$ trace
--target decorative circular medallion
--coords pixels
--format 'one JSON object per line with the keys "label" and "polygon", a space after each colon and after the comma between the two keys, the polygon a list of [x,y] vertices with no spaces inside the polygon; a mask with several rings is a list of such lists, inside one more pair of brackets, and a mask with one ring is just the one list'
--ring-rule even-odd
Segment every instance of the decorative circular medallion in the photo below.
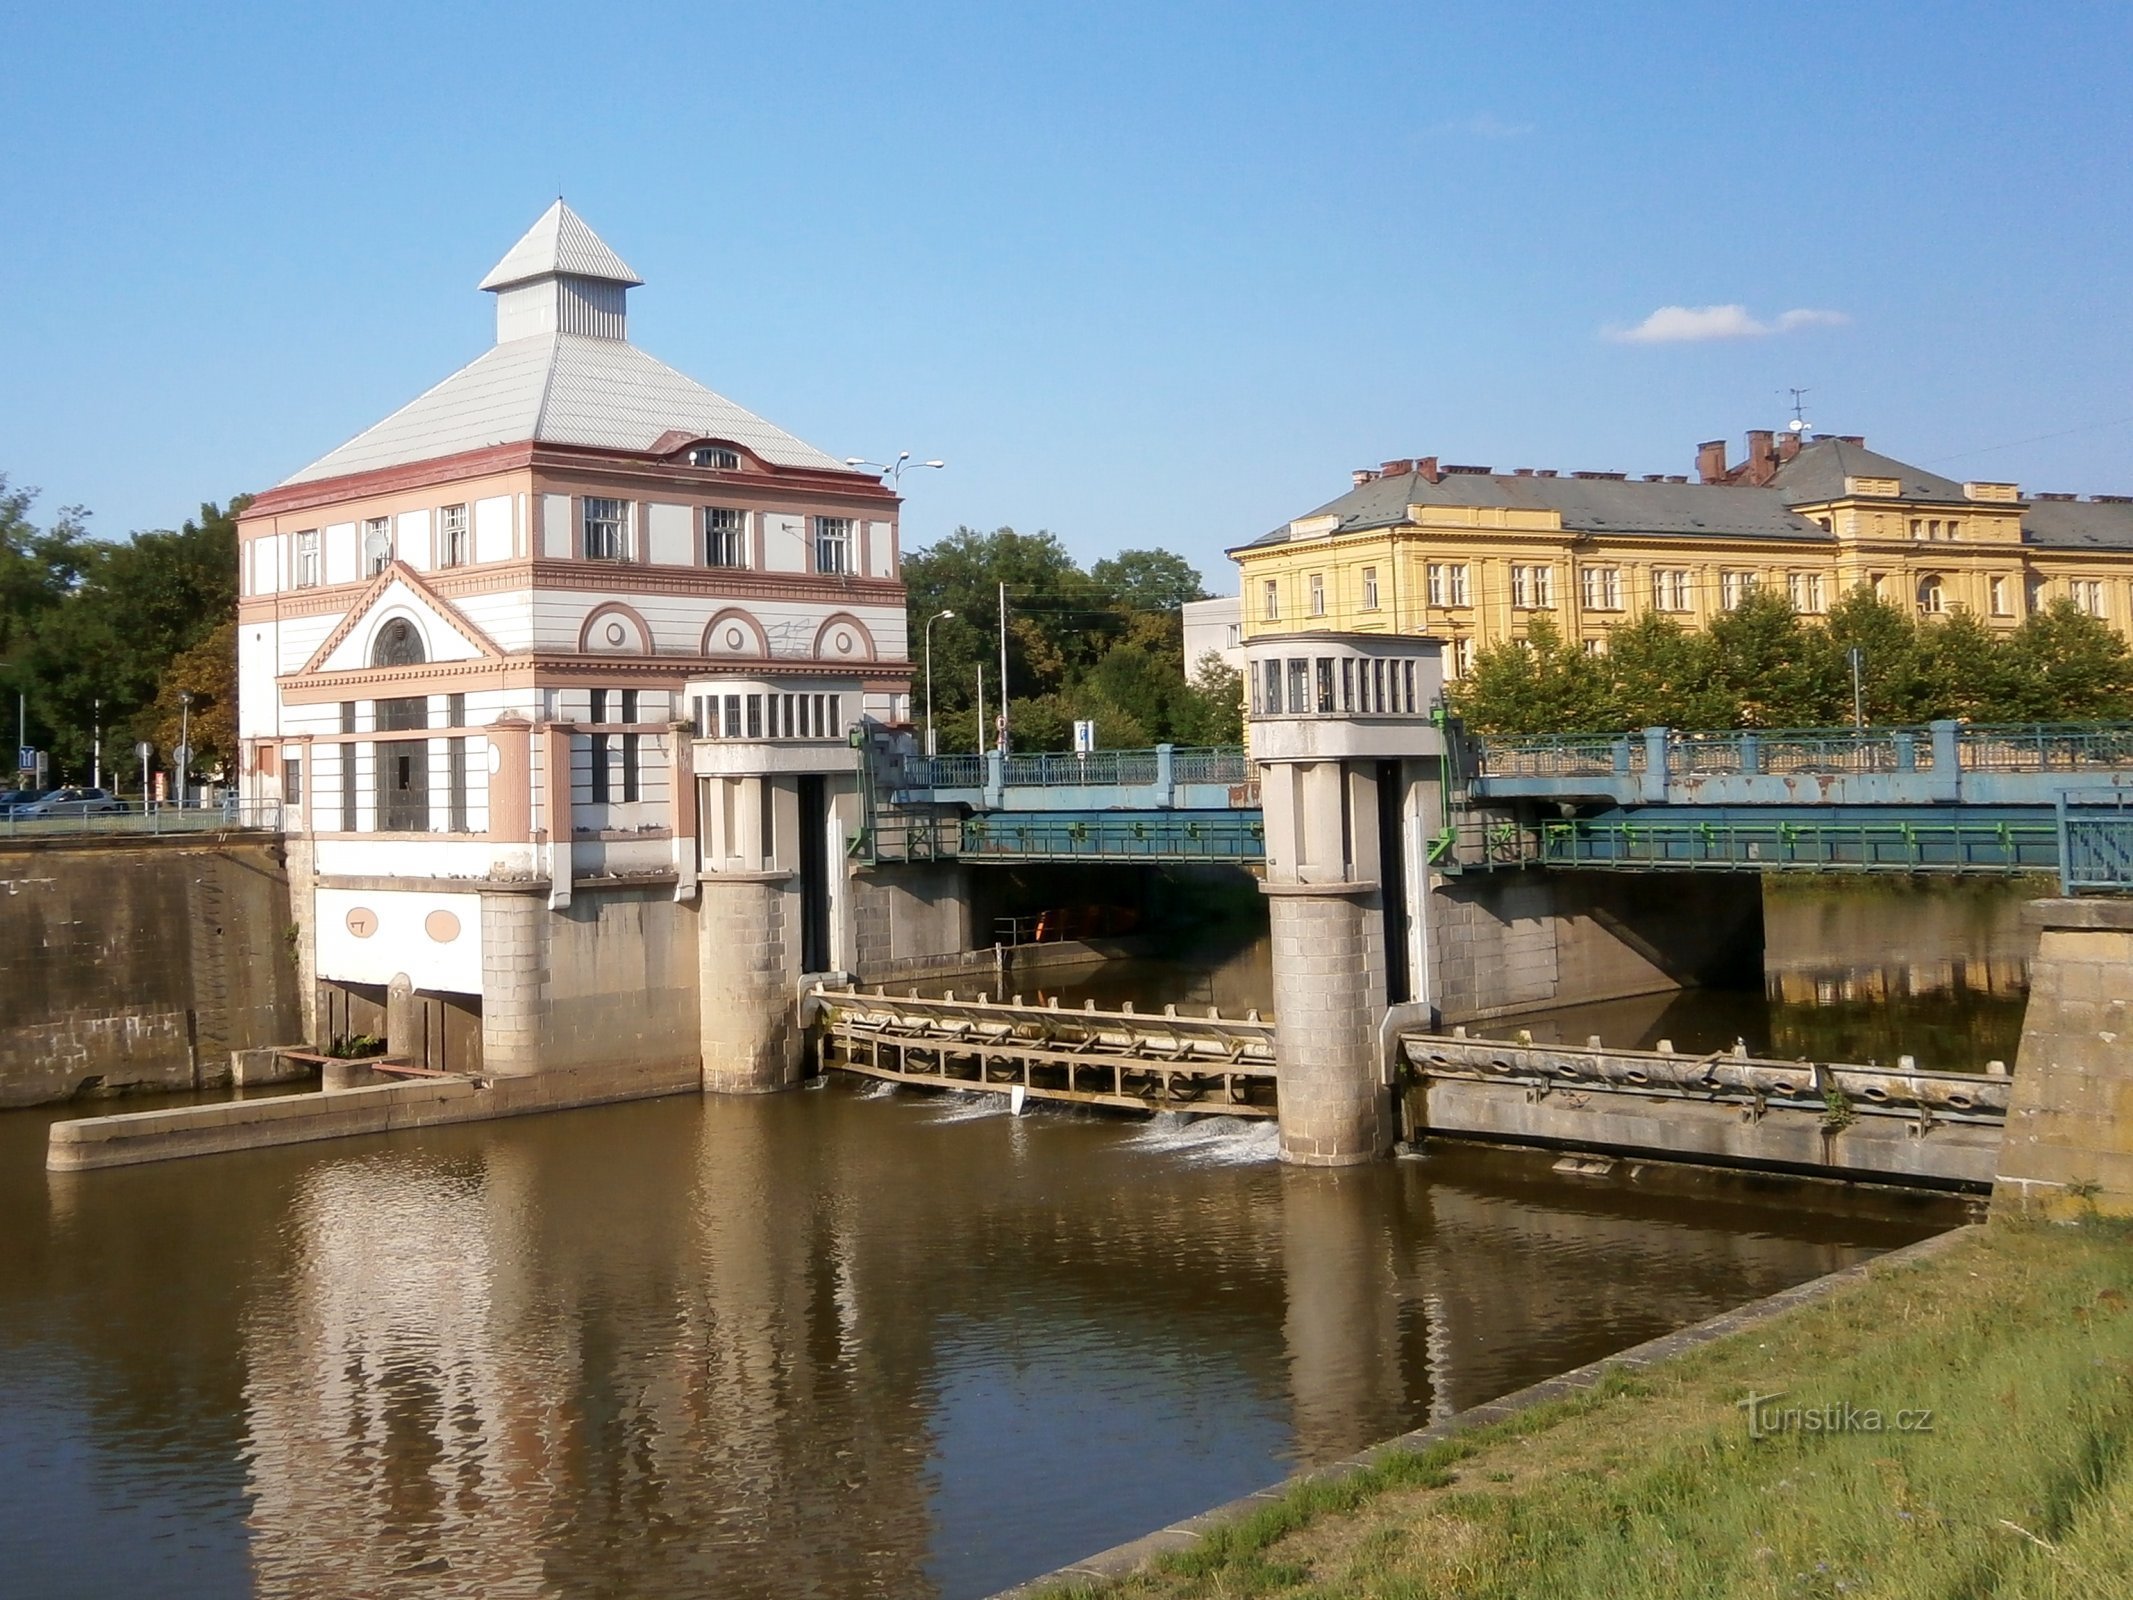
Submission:
{"label": "decorative circular medallion", "polygon": [[425,931],[432,940],[441,944],[451,943],[459,937],[461,930],[459,918],[452,912],[440,909],[430,912],[424,922]]}
{"label": "decorative circular medallion", "polygon": [[608,642],[613,645],[621,645],[627,639],[627,631],[621,622],[610,622],[605,631],[605,635]]}
{"label": "decorative circular medallion", "polygon": [[849,631],[840,631],[836,636],[835,645],[840,654],[849,654],[854,648],[854,637]]}
{"label": "decorative circular medallion", "polygon": [[354,937],[366,939],[374,935],[378,927],[378,918],[374,912],[364,907],[350,908],[346,915],[345,926]]}
{"label": "decorative circular medallion", "polygon": [[737,626],[728,627],[725,637],[727,648],[738,651],[744,646],[744,632]]}

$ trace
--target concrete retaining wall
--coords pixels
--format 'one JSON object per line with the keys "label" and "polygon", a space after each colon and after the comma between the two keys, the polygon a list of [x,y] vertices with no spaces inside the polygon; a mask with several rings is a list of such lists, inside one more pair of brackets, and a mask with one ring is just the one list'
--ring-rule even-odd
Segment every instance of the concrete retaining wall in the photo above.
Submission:
{"label": "concrete retaining wall", "polygon": [[48,1136],[47,1170],[80,1171],[536,1113],[698,1091],[700,1073],[695,1059],[683,1059],[658,1066],[597,1066],[481,1081],[470,1079],[424,1080],[108,1116],[54,1124]]}
{"label": "concrete retaining wall", "polygon": [[279,838],[240,836],[223,839],[94,839],[0,844],[0,1107],[38,1104],[96,1091],[191,1088],[229,1082],[232,1052],[303,1036],[287,874]]}
{"label": "concrete retaining wall", "polygon": [[1531,871],[1439,880],[1431,899],[1432,996],[1444,1023],[1481,1020],[1537,1007],[1589,1003],[1701,984],[1760,984],[1763,941],[1761,883],[1752,875],[1561,873]]}

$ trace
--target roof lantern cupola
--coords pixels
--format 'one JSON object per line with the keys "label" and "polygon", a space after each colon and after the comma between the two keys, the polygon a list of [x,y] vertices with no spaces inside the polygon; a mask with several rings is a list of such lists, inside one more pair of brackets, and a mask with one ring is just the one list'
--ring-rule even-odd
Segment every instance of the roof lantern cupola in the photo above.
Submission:
{"label": "roof lantern cupola", "polygon": [[501,344],[522,338],[560,333],[623,341],[626,337],[626,297],[628,289],[643,282],[560,197],[483,278],[478,288],[497,295],[497,342]]}

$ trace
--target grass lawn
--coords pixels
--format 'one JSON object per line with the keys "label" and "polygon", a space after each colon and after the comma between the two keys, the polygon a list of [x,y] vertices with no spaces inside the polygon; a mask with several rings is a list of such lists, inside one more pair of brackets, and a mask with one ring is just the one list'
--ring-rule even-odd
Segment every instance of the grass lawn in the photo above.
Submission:
{"label": "grass lawn", "polygon": [[[1919,1263],[1893,1267],[1829,1298],[1677,1358],[1334,1484],[1309,1485],[1103,1594],[1135,1597],[1342,1596],[1365,1600],[1696,1597],[2133,1597],[2133,1231],[2098,1222],[2063,1228],[1998,1224]],[[1741,1400],[1783,1391],[1761,1409],[1756,1438]]]}

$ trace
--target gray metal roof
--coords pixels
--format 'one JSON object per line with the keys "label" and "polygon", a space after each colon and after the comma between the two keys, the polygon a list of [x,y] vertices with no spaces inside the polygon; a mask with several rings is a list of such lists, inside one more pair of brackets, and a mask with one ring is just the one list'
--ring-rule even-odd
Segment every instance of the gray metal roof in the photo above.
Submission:
{"label": "gray metal roof", "polygon": [[2023,542],[2051,548],[2095,548],[2121,551],[2133,549],[2133,504],[2060,501],[2036,501],[2023,514]]}
{"label": "gray metal roof", "polygon": [[496,290],[544,276],[569,275],[639,286],[643,282],[565,202],[559,197],[479,283],[480,290]]}
{"label": "gray metal roof", "polygon": [[1968,500],[1963,484],[1840,439],[1822,438],[1808,441],[1794,459],[1778,468],[1770,484],[1787,505],[1823,503],[1845,498],[1847,478],[1862,477],[1894,479],[1900,483],[1899,499],[1962,503]]}
{"label": "gray metal roof", "polygon": [[282,482],[297,484],[447,456],[498,444],[540,442],[643,451],[669,430],[732,441],[775,465],[844,471],[837,460],[619,339],[550,332],[497,345],[404,407]]}
{"label": "gray metal roof", "polygon": [[[1338,516],[1336,535],[1404,524],[1409,504],[1557,511],[1567,531],[1666,537],[1742,537],[1829,542],[1833,537],[1816,523],[1791,511],[1774,491],[1715,485],[1632,482],[1622,480],[1450,473],[1434,483],[1417,473],[1374,479],[1305,515],[1309,517]],[[1287,542],[1291,532],[1286,524],[1251,543],[1262,546]]]}

